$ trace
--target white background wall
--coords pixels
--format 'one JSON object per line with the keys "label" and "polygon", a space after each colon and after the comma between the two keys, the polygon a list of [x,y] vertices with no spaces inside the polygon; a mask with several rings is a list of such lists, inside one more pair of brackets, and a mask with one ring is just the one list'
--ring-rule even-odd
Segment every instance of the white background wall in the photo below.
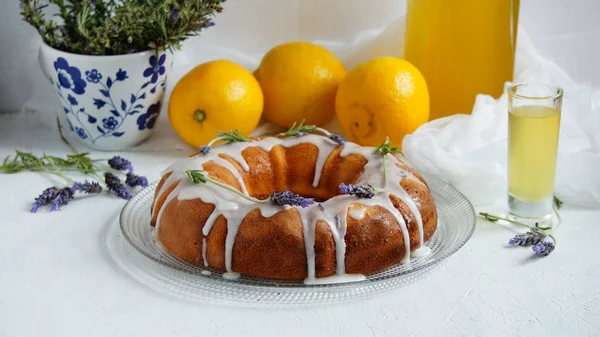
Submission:
{"label": "white background wall", "polygon": [[[275,44],[293,40],[326,40],[349,67],[370,57],[385,54],[402,55],[403,16],[405,11],[405,0],[228,0],[225,4],[225,10],[216,20],[217,25],[186,43],[183,53],[178,55],[176,62],[187,63],[188,67],[212,57],[217,54],[205,55],[206,45],[225,49],[222,54],[242,61],[247,66],[253,66],[262,54]],[[577,81],[600,85],[600,0],[521,0],[520,23],[543,55],[555,61]],[[0,0],[2,4],[0,15],[0,111],[12,111],[20,109],[28,101],[44,102],[49,93],[37,64],[37,50],[39,38],[31,27],[21,21],[18,0]]]}

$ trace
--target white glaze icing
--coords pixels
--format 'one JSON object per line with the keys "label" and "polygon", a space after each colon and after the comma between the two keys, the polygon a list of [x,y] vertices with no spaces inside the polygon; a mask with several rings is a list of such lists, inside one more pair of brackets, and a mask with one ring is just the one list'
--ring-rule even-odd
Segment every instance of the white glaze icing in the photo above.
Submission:
{"label": "white glaze icing", "polygon": [[[338,195],[323,202],[320,208],[317,204],[304,208],[296,207],[302,220],[307,260],[307,284],[317,284],[348,279],[364,279],[363,275],[346,275],[345,270],[345,238],[347,226],[347,215],[359,221],[365,217],[365,207],[378,205],[386,208],[396,220],[401,230],[404,240],[405,255],[403,261],[410,260],[411,250],[407,225],[401,212],[395,209],[389,195],[394,195],[407,204],[418,226],[421,249],[414,251],[413,256],[423,256],[428,250],[423,241],[423,227],[421,215],[415,202],[400,185],[401,179],[412,179],[421,183],[413,174],[399,167],[406,165],[401,158],[394,155],[387,156],[386,165],[388,180],[384,187],[383,164],[382,155],[373,153],[374,147],[363,147],[353,143],[347,142],[340,152],[341,157],[356,154],[365,157],[368,161],[356,184],[361,185],[369,184],[385,191],[376,194],[372,199],[359,199],[349,195]],[[203,243],[202,256],[204,264],[208,266],[206,258],[206,238],[210,233],[215,222],[222,215],[227,221],[227,234],[225,246],[225,263],[227,272],[222,276],[231,279],[239,278],[239,274],[232,270],[233,249],[239,228],[247,214],[258,208],[262,216],[267,218],[292,206],[278,206],[267,203],[255,203],[225,189],[211,184],[191,184],[184,175],[185,170],[203,168],[204,163],[212,161],[230,171],[238,181],[244,194],[248,195],[242,175],[231,162],[218,156],[222,153],[237,161],[245,171],[249,171],[249,165],[241,154],[246,147],[256,146],[268,152],[277,144],[287,148],[304,143],[311,143],[320,150],[315,164],[314,187],[318,186],[322,170],[330,153],[338,145],[325,137],[314,135],[307,135],[302,137],[277,138],[269,137],[259,141],[238,143],[216,146],[205,156],[198,155],[178,162],[167,168],[163,174],[172,172],[159,191],[157,196],[161,196],[170,185],[177,181],[181,181],[177,187],[169,193],[161,209],[153,208],[157,215],[156,229],[159,228],[163,210],[170,201],[176,197],[180,200],[199,199],[206,203],[214,204],[215,208],[203,227]],[[326,221],[331,231],[336,249],[336,276],[322,279],[315,277],[315,233],[316,223],[320,220]],[[359,204],[357,208],[347,209],[351,203]]]}
{"label": "white glaze icing", "polygon": [[413,252],[411,253],[411,257],[417,258],[421,258],[427,256],[431,253],[431,249],[428,247],[424,245],[420,247]]}
{"label": "white glaze icing", "polygon": [[204,266],[207,267],[209,266],[207,258],[207,242],[206,237],[207,236],[203,237],[202,252],[202,257]]}
{"label": "white glaze icing", "polygon": [[241,274],[236,272],[226,271],[222,276],[222,277],[227,279],[234,280],[240,278]]}
{"label": "white glaze icing", "polygon": [[346,283],[359,281],[366,280],[365,276],[361,274],[344,274],[342,275],[336,275],[325,277],[305,280],[304,283],[308,285],[320,285],[325,284]]}
{"label": "white glaze icing", "polygon": [[219,157],[215,160],[214,161],[215,163],[225,167],[226,168],[232,173],[238,182],[241,188],[242,193],[246,195],[249,195],[246,188],[246,185],[240,172],[236,169],[232,163],[225,159],[220,157]]}
{"label": "white glaze icing", "polygon": [[360,220],[364,219],[365,215],[366,209],[365,207],[359,207],[361,206],[357,207],[353,207],[348,211],[348,215],[355,220]]}
{"label": "white glaze icing", "polygon": [[315,238],[316,224],[318,220],[318,215],[322,213],[322,209],[318,208],[316,210],[311,207],[305,208],[298,208],[299,213],[303,226],[303,234],[304,240],[307,259],[307,272],[308,276],[307,279],[315,279]]}

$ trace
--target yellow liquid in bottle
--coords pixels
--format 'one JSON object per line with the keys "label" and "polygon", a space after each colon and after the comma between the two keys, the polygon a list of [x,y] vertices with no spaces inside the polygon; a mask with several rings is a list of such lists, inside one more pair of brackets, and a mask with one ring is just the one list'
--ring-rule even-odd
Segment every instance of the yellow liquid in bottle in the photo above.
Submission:
{"label": "yellow liquid in bottle", "polygon": [[497,97],[502,94],[505,82],[512,80],[519,5],[519,0],[408,0],[405,45],[405,58],[416,66],[423,74],[428,86],[431,102],[431,120],[458,113],[471,113],[476,95],[482,93]]}
{"label": "yellow liquid in bottle", "polygon": [[553,108],[538,106],[523,106],[514,108],[509,113],[508,158],[508,176],[509,194],[517,199],[525,201],[540,201],[553,195],[560,121],[560,113]]}

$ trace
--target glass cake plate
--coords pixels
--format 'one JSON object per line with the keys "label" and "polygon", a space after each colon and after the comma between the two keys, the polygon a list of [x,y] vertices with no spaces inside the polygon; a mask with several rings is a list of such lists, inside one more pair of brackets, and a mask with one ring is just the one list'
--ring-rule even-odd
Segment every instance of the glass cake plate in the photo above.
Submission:
{"label": "glass cake plate", "polygon": [[234,280],[223,278],[222,271],[208,267],[193,265],[178,259],[156,243],[154,231],[150,224],[150,209],[157,182],[137,194],[127,203],[121,212],[119,222],[112,225],[107,231],[106,240],[108,252],[119,267],[131,276],[145,285],[162,292],[188,300],[228,305],[244,306],[281,307],[345,301],[368,297],[373,294],[402,286],[424,276],[446,258],[455,252],[467,242],[475,229],[476,217],[472,206],[466,197],[446,182],[430,174],[424,174],[436,203],[438,214],[438,227],[434,235],[426,244],[431,250],[431,254],[421,258],[412,258],[410,262],[395,265],[382,271],[366,276],[366,280],[346,283],[306,285],[301,281],[285,281],[244,276]]}

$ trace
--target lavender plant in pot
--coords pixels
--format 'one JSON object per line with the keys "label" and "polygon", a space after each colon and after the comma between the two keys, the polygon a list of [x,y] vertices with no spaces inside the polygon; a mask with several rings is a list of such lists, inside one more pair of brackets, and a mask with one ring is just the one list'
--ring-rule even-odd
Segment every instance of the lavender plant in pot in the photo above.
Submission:
{"label": "lavender plant in pot", "polygon": [[104,150],[121,150],[137,145],[151,134],[158,118],[165,89],[165,82],[171,66],[173,49],[179,49],[184,40],[213,25],[212,16],[222,11],[222,0],[50,0],[45,5],[38,0],[22,0],[21,5],[21,17],[38,31],[42,39],[39,55],[42,70],[52,84],[61,105],[58,117],[61,124],[89,147]]}

